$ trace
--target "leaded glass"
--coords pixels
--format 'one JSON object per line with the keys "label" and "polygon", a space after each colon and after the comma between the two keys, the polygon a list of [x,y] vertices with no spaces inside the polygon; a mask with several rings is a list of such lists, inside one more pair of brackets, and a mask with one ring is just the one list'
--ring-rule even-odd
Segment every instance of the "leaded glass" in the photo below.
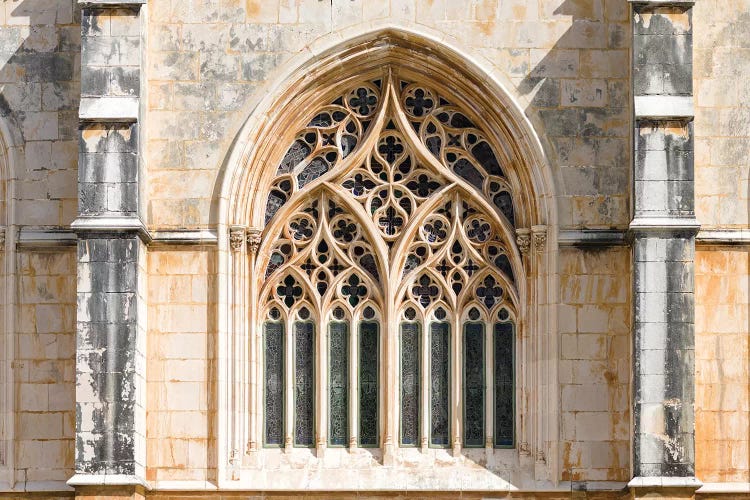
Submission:
{"label": "leaded glass", "polygon": [[448,322],[432,322],[430,328],[430,444],[434,446],[448,447],[450,443],[450,342],[450,326]]}
{"label": "leaded glass", "polygon": [[371,321],[362,321],[359,328],[359,445],[365,447],[373,447],[378,446],[379,430],[378,378],[379,374],[379,327],[377,322]]}
{"label": "leaded glass", "polygon": [[294,336],[295,348],[294,357],[295,361],[294,386],[294,445],[311,447],[314,443],[314,363],[315,356],[314,341],[314,323],[298,321],[294,323]]}
{"label": "leaded glass", "polygon": [[496,447],[512,447],[514,443],[514,358],[513,354],[514,348],[514,327],[512,323],[506,322],[495,323],[494,335],[494,438]]}
{"label": "leaded glass", "polygon": [[464,392],[463,396],[464,408],[464,445],[468,447],[479,447],[484,446],[485,434],[485,408],[484,403],[485,397],[484,364],[484,324],[477,322],[466,322],[464,326]]}
{"label": "leaded glass", "polygon": [[401,445],[406,446],[415,446],[419,444],[420,436],[420,427],[419,423],[420,415],[420,362],[421,358],[420,351],[420,331],[419,324],[415,322],[402,322],[400,326],[401,342]]}
{"label": "leaded glass", "polygon": [[284,372],[283,368],[284,362],[284,328],[282,323],[268,320],[264,325],[264,355],[265,375],[264,398],[264,444],[271,446],[281,446],[284,440]]}
{"label": "leaded glass", "polygon": [[329,442],[330,446],[345,446],[348,442],[348,364],[349,326],[347,322],[339,321],[331,321],[329,325]]}

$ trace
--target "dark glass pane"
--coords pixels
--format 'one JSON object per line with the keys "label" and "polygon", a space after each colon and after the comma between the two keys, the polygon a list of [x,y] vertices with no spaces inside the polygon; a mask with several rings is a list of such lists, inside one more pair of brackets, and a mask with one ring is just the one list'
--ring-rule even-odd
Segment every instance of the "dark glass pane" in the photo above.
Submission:
{"label": "dark glass pane", "polygon": [[418,446],[420,438],[420,427],[419,423],[420,413],[420,331],[419,324],[415,322],[402,322],[400,326],[401,332],[401,443],[405,446]]}
{"label": "dark glass pane", "polygon": [[470,150],[474,156],[486,171],[489,175],[501,176],[505,176],[490,145],[486,141],[481,141]]}
{"label": "dark glass pane", "polygon": [[332,321],[329,325],[328,330],[330,338],[329,355],[330,370],[328,377],[330,387],[329,402],[329,438],[331,446],[345,446],[349,441],[349,324],[342,321]]}
{"label": "dark glass pane", "polygon": [[430,426],[430,444],[436,446],[450,446],[450,375],[450,327],[448,322],[433,322],[430,326]]}
{"label": "dark glass pane", "polygon": [[453,169],[456,173],[478,189],[482,190],[484,180],[484,176],[467,160],[461,157],[453,166]]}
{"label": "dark glass pane", "polygon": [[465,323],[464,329],[464,445],[468,447],[474,446],[479,447],[484,446],[485,432],[485,408],[484,404],[485,390],[484,370],[485,366],[484,345],[484,327],[482,323]]}
{"label": "dark glass pane", "polygon": [[348,323],[336,321],[329,324],[329,378],[330,384],[329,391],[329,441],[331,446],[345,446],[348,442],[348,360],[349,328]]}
{"label": "dark glass pane", "polygon": [[494,406],[494,416],[495,420],[494,431],[495,446],[514,446],[514,361],[513,357],[514,347],[514,328],[512,323],[495,323],[494,334]]}
{"label": "dark glass pane", "polygon": [[265,419],[264,426],[264,441],[266,445],[282,445],[284,438],[284,328],[282,323],[268,321],[264,325],[264,376],[265,380],[264,393],[264,415]]}
{"label": "dark glass pane", "polygon": [[379,366],[379,327],[377,322],[361,322],[359,330],[359,446],[378,446],[379,432],[378,384]]}
{"label": "dark glass pane", "polygon": [[314,346],[314,325],[310,322],[294,322],[295,350],[294,397],[295,416],[294,431],[294,444],[298,446],[313,446],[314,442],[314,361],[315,357]]}

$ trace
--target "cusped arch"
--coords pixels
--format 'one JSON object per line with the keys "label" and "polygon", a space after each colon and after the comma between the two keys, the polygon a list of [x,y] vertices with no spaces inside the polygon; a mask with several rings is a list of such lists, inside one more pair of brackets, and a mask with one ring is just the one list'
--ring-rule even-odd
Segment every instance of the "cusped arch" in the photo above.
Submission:
{"label": "cusped arch", "polygon": [[507,90],[513,86],[489,61],[469,56],[467,52],[451,44],[443,35],[420,25],[403,24],[398,26],[389,25],[352,28],[353,37],[343,42],[339,33],[318,39],[315,45],[292,60],[281,75],[259,92],[251,114],[240,130],[225,163],[219,200],[219,223],[225,227],[235,224],[263,227],[262,217],[253,209],[257,187],[268,184],[268,177],[273,175],[294,131],[298,131],[305,120],[304,111],[327,106],[342,88],[380,77],[383,66],[390,65],[405,69],[419,81],[449,82],[456,95],[463,97],[462,104],[475,116],[480,117],[518,176],[519,185],[514,187],[521,198],[522,213],[527,219],[520,222],[519,227],[544,224],[555,228],[557,224],[554,175],[546,158],[540,137],[519,105],[519,98]]}
{"label": "cusped arch", "polygon": [[[536,457],[537,471],[546,463],[549,477],[556,477],[557,443],[556,390],[555,282],[556,254],[544,248],[555,248],[557,220],[553,175],[542,148],[539,136],[490,63],[466,56],[465,52],[421,26],[378,26],[360,30],[344,42],[336,34],[318,41],[311,51],[300,56],[278,80],[257,94],[261,96],[237,137],[225,164],[219,203],[219,394],[219,480],[250,478],[236,467],[238,454],[259,452],[261,429],[258,394],[256,387],[262,376],[257,360],[260,355],[257,308],[263,280],[261,269],[274,235],[299,204],[290,198],[275,219],[265,220],[265,206],[279,167],[299,131],[312,121],[317,110],[332,106],[345,90],[392,77],[401,91],[413,83],[450,91],[451,104],[463,110],[470,123],[479,124],[489,143],[497,146],[494,152],[509,174],[506,182],[514,197],[515,225],[509,223],[506,213],[476,194],[479,185],[464,178],[453,178],[447,191],[458,190],[482,206],[482,210],[495,216],[510,254],[508,267],[517,282],[517,294],[512,294],[512,317],[519,330],[516,353],[520,359],[516,392],[518,426],[517,441],[512,453]],[[330,167],[325,174],[305,181],[308,192],[334,192],[335,167]],[[391,419],[383,426],[385,454],[395,444],[399,424]],[[395,351],[392,338],[385,338],[384,359],[393,364]],[[372,234],[381,262],[393,251]],[[402,130],[414,140],[426,140],[407,126],[408,120],[399,114]],[[366,158],[369,148],[356,148],[348,162]],[[363,130],[358,142],[374,143],[378,138]],[[347,208],[362,217],[368,212],[360,206],[350,203]],[[382,310],[383,316],[396,317],[404,307],[393,304],[397,311]],[[385,115],[375,115],[375,130],[384,128]],[[443,161],[424,154],[420,159],[427,164]],[[384,383],[389,391],[396,385],[393,373]],[[498,280],[509,286],[508,274],[497,274]],[[384,85],[387,99],[392,99],[390,87]],[[536,235],[529,251],[529,233]],[[250,246],[242,245],[248,233]]]}

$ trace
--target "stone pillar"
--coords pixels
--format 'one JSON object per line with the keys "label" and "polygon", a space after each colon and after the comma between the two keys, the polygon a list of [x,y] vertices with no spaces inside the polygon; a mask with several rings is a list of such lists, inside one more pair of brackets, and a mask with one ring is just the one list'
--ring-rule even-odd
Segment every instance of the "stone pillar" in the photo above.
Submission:
{"label": "stone pillar", "polygon": [[80,137],[79,150],[78,217],[72,226],[78,235],[76,398],[76,434],[75,475],[68,483],[76,487],[78,496],[101,495],[132,498],[141,495],[145,484],[145,388],[145,333],[145,244],[149,236],[142,221],[140,131],[142,74],[146,0],[79,0],[82,10]]}
{"label": "stone pillar", "polygon": [[694,269],[695,235],[699,227],[694,214],[692,69],[692,1],[632,1],[633,29],[634,163],[634,218],[630,226],[634,240],[634,310],[633,480],[629,483],[634,496],[654,495],[691,497],[700,484],[695,477],[694,428]]}

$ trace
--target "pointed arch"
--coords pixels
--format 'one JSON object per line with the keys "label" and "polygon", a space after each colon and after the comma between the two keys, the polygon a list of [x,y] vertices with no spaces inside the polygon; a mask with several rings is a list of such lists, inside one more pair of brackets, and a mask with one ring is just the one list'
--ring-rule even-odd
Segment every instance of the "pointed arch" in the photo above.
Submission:
{"label": "pointed arch", "polygon": [[[219,470],[227,474],[230,455],[259,453],[258,436],[262,435],[255,384],[263,378],[259,366],[239,380],[226,360],[241,364],[261,358],[256,305],[262,291],[266,263],[272,260],[276,238],[310,193],[328,193],[360,221],[381,266],[383,333],[378,341],[386,367],[398,366],[399,327],[407,310],[395,296],[406,249],[438,203],[433,194],[457,193],[476,204],[501,235],[497,247],[505,259],[482,277],[492,277],[509,289],[507,311],[494,304],[485,315],[503,315],[512,328],[511,343],[503,347],[518,364],[513,364],[518,383],[511,386],[513,405],[506,412],[515,427],[496,448],[511,447],[507,460],[533,465],[534,460],[520,461],[519,456],[533,454],[538,463],[525,473],[557,476],[556,358],[555,319],[555,252],[557,220],[553,176],[544,155],[538,135],[489,62],[475,59],[420,27],[385,26],[364,28],[346,41],[325,39],[266,90],[243,127],[226,162],[219,204],[220,285],[219,310],[220,384],[220,408],[227,408],[219,427]],[[447,335],[436,331],[451,348],[450,429],[446,444],[460,451],[463,430],[458,409],[462,332],[455,304],[445,302]],[[398,368],[379,375],[385,422],[381,422],[379,441],[387,460],[395,460],[400,439],[397,393],[399,387]],[[377,149],[389,140],[394,148],[400,140],[414,152],[405,176],[419,170],[432,174],[440,185],[424,196],[396,192],[394,173],[405,161],[400,151],[391,160]],[[250,228],[259,238],[230,252],[229,229]],[[388,191],[378,203],[369,195],[353,195],[366,178],[376,184],[362,189]],[[326,425],[317,427],[319,452],[325,449]],[[269,195],[275,192],[281,201],[268,218]],[[320,366],[326,366],[326,343],[319,339]],[[427,318],[415,313],[424,326],[436,316],[439,309],[432,307]],[[379,185],[374,160],[387,172]],[[250,387],[248,407],[236,395]],[[419,274],[438,279],[439,271],[427,268]],[[359,168],[363,179],[346,176]],[[394,198],[412,200],[412,205],[395,203]],[[531,232],[535,236],[531,251],[526,243]],[[322,395],[315,400],[321,409],[327,403]],[[429,371],[424,355],[419,369]],[[428,422],[421,416],[423,437]],[[421,343],[431,334],[423,329]],[[495,334],[487,327],[486,339]]]}

